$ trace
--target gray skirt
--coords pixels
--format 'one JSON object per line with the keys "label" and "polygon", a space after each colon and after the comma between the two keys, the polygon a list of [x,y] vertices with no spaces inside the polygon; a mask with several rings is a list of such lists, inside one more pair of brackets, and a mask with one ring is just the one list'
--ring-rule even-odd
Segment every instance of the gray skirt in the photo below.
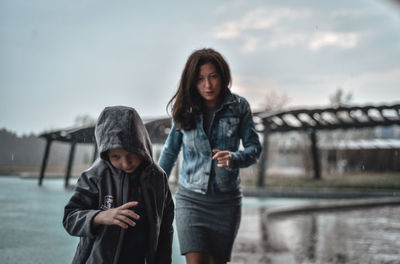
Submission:
{"label": "gray skirt", "polygon": [[215,193],[203,195],[189,190],[180,186],[175,194],[176,204],[176,223],[181,253],[183,255],[190,252],[199,252],[208,254],[218,260],[226,262],[230,261],[233,244],[239,227],[241,215],[241,200],[242,196],[240,190],[229,193]]}

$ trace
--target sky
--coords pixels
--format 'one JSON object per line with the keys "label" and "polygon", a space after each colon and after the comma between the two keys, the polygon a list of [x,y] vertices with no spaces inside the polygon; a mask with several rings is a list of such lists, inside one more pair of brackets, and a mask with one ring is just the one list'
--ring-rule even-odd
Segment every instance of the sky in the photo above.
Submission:
{"label": "sky", "polygon": [[329,98],[339,89],[351,94],[355,105],[400,103],[400,5],[388,0],[343,0],[329,1],[293,0],[145,1],[119,0],[115,1],[101,0],[0,0],[0,126],[21,135],[71,127],[78,116],[87,115],[96,119],[106,105],[127,105],[135,108],[143,118],[167,117],[166,105],[176,91],[181,73],[188,57],[194,50],[202,48],[214,48],[222,54],[230,65],[233,79],[232,91],[246,98],[254,111],[264,108],[268,98],[287,98],[286,107],[292,108],[329,106]]}

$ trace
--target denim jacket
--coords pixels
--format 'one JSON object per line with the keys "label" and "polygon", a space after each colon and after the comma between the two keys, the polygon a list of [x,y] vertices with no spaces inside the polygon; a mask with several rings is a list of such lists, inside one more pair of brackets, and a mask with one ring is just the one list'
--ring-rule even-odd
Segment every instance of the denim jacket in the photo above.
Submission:
{"label": "denim jacket", "polygon": [[[218,190],[222,192],[232,191],[239,188],[240,181],[239,172],[239,168],[243,168],[255,163],[261,152],[261,145],[254,124],[249,104],[244,98],[229,92],[224,98],[222,103],[215,113],[212,123],[209,139],[203,129],[203,116],[199,115],[196,122],[196,128],[191,130],[176,130],[175,125],[173,124],[163,149],[158,163],[165,171],[169,175],[181,149],[183,146],[183,163],[179,175],[179,184],[184,187],[193,191],[204,194],[207,192],[208,184],[212,168],[215,173],[215,183]],[[217,162],[212,160],[212,149],[229,150],[232,156],[232,161],[229,168],[220,168],[216,166]],[[240,140],[242,140],[243,149],[239,150]]]}

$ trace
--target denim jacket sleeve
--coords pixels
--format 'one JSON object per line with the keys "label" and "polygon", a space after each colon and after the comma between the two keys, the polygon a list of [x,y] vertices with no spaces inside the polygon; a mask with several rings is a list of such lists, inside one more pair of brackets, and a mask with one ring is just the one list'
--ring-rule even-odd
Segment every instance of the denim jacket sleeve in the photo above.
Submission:
{"label": "denim jacket sleeve", "polygon": [[174,123],[173,123],[170,131],[164,146],[158,162],[159,166],[165,171],[168,177],[169,177],[171,171],[175,163],[181,148],[182,142],[182,133],[179,131],[175,129],[175,127]]}
{"label": "denim jacket sleeve", "polygon": [[235,152],[231,152],[232,158],[232,168],[242,168],[247,167],[256,162],[261,152],[261,146],[258,135],[256,131],[255,126],[253,120],[252,113],[248,102],[242,98],[243,105],[241,107],[242,112],[239,130],[240,135],[244,149],[245,150],[239,150]]}

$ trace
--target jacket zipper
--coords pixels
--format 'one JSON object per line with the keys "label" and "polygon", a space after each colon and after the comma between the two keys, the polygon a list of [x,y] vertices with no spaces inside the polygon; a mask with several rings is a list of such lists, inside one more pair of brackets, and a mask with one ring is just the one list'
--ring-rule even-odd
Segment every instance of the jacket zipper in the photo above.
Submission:
{"label": "jacket zipper", "polygon": [[[124,232],[125,234],[125,229],[120,229],[120,233],[118,242],[115,254],[113,263],[116,264],[118,263],[120,254],[121,248],[123,242]],[[126,176],[126,174],[125,173],[121,173],[123,174],[121,182],[120,190],[121,190],[120,194],[119,201],[121,201],[121,204],[117,206],[120,206],[124,204],[124,183]]]}
{"label": "jacket zipper", "polygon": [[[145,179],[141,177],[140,180],[141,187],[143,191],[143,197],[145,201],[145,209],[147,216],[148,214],[149,223],[151,223],[150,218],[151,220],[152,218],[153,223],[156,221],[155,216],[152,209],[149,208],[149,204],[151,200],[148,194],[147,189],[148,186],[147,181],[147,176],[146,179]],[[154,242],[149,239],[147,240],[148,248],[145,257],[146,262],[147,264],[149,259],[150,261],[152,258],[149,253],[149,252],[154,245],[153,244]],[[151,234],[155,232],[155,231],[156,230],[152,229],[152,225],[150,224],[148,228],[150,228],[148,230],[149,238],[152,238]],[[150,174],[153,175],[154,171],[152,167],[151,170]]]}

